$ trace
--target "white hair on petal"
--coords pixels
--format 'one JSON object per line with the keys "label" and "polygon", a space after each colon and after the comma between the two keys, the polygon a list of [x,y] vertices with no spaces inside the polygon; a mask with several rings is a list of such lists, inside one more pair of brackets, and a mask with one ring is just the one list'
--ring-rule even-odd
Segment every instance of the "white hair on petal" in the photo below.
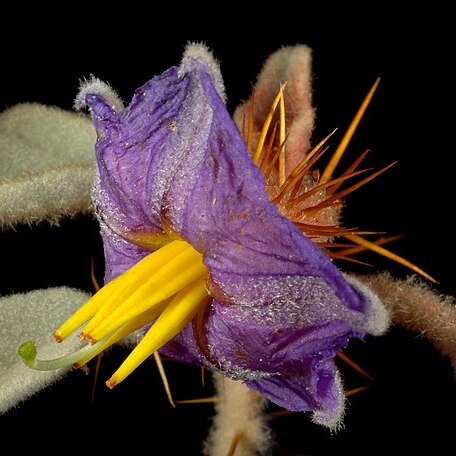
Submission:
{"label": "white hair on petal", "polygon": [[383,334],[388,328],[391,322],[391,318],[387,309],[377,294],[368,286],[353,276],[352,275],[344,274],[347,281],[359,292],[366,298],[370,305],[367,315],[368,318],[367,325],[364,329],[367,333],[377,336]]}
{"label": "white hair on petal", "polygon": [[113,110],[119,113],[123,111],[124,105],[121,99],[112,87],[108,84],[92,75],[89,79],[85,79],[81,82],[78,94],[75,99],[74,104],[74,108],[77,110],[81,110],[87,106],[86,99],[87,95],[96,95],[103,99]]}
{"label": "white hair on petal", "polygon": [[186,45],[184,53],[182,58],[178,75],[182,77],[196,68],[201,65],[203,65],[211,76],[213,80],[214,85],[224,102],[226,101],[225,88],[219,64],[212,52],[204,43],[191,43],[191,42]]}
{"label": "white hair on petal", "polygon": [[314,423],[322,425],[328,428],[333,432],[335,432],[343,428],[343,420],[345,413],[345,407],[346,399],[341,378],[339,373],[337,370],[335,378],[335,383],[334,388],[337,395],[336,399],[337,403],[335,410],[329,412],[328,410],[320,409],[313,412],[312,416],[312,420]]}

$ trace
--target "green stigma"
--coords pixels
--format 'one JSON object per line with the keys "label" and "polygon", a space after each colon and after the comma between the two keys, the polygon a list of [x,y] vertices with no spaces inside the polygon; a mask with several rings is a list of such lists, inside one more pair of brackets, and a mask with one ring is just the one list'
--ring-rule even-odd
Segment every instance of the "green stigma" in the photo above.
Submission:
{"label": "green stigma", "polygon": [[54,359],[46,360],[37,359],[37,350],[34,341],[29,341],[22,343],[18,349],[18,354],[27,366],[35,370],[46,371],[64,368],[79,364],[80,360],[84,359],[95,353],[99,353],[100,346],[104,346],[106,342],[112,334],[112,333],[95,344],[85,346],[77,351]]}

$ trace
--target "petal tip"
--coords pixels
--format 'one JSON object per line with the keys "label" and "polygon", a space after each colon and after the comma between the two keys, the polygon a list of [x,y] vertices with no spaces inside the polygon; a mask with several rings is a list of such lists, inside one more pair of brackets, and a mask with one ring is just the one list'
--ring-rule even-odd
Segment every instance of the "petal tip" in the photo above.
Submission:
{"label": "petal tip", "polygon": [[366,314],[367,316],[367,321],[366,326],[362,329],[369,334],[376,336],[381,335],[387,330],[391,322],[391,317],[387,309],[376,293],[368,286],[353,276],[345,274],[345,277],[350,284],[365,298],[369,305],[369,308]]}
{"label": "petal tip", "polygon": [[225,89],[219,63],[208,46],[203,43],[190,42],[186,45],[180,66],[179,77],[181,77],[203,66],[207,72],[212,76],[213,83],[224,102],[226,101]]}
{"label": "petal tip", "polygon": [[343,428],[343,420],[345,413],[345,406],[346,400],[340,375],[337,371],[336,373],[334,385],[334,389],[332,393],[333,397],[333,403],[331,407],[321,408],[313,412],[312,417],[312,421],[315,423],[329,428],[331,432],[335,432]]}
{"label": "petal tip", "polygon": [[111,87],[110,85],[93,76],[88,79],[81,81],[79,92],[74,101],[74,107],[76,110],[80,110],[88,106],[91,107],[90,97],[94,96],[103,100],[106,104],[110,106],[112,110],[118,113],[122,111],[124,108],[123,102],[117,94]]}

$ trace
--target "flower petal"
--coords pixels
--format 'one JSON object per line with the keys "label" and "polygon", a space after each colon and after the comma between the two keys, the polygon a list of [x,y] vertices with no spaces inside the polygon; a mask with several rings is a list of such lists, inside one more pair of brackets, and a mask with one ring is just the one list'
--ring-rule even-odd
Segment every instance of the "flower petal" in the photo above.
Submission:
{"label": "flower petal", "polygon": [[62,377],[69,369],[61,369],[47,372],[33,370],[24,365],[17,353],[19,345],[26,341],[32,340],[36,343],[40,356],[44,358],[55,358],[64,352],[69,353],[80,346],[80,341],[75,335],[63,344],[57,344],[52,337],[53,331],[70,315],[90,297],[87,293],[64,287],[41,290],[37,290],[27,293],[0,298],[0,413],[4,412]]}
{"label": "flower petal", "polygon": [[19,104],[0,114],[0,226],[6,227],[19,223],[38,222],[45,219],[55,223],[64,216],[90,211],[90,194],[94,172],[93,146],[95,139],[93,127],[86,117],[52,107],[36,104]]}
{"label": "flower petal", "polygon": [[269,201],[263,177],[250,158],[244,141],[226,109],[221,94],[219,73],[210,53],[203,48],[190,45],[186,50],[180,68],[171,68],[138,89],[130,105],[119,114],[95,87],[93,95],[85,86],[86,100],[99,133],[96,147],[99,172],[99,180],[95,197],[99,217],[110,231],[128,240],[134,233],[154,233],[165,230],[167,225],[186,239],[194,248],[203,253],[214,283],[232,302],[253,301],[250,281],[259,279],[266,283],[272,278],[316,277],[347,307],[363,314],[368,307],[362,295],[349,284],[327,256],[286,219],[280,215],[275,205]]}
{"label": "flower petal", "polygon": [[344,413],[345,398],[339,375],[336,370],[333,360],[327,359],[323,361],[313,361],[309,369],[303,370],[301,374],[286,377],[276,376],[246,382],[250,389],[259,391],[268,398],[278,405],[290,411],[313,411],[313,419],[316,423],[324,425],[332,429],[336,429],[340,426]]}
{"label": "flower petal", "polygon": [[107,283],[132,267],[149,253],[140,247],[127,241],[111,231],[101,222],[101,231],[103,243],[105,262],[105,274],[104,281]]}
{"label": "flower petal", "polygon": [[[289,410],[318,412],[321,423],[331,427],[335,427],[342,417],[343,405],[343,397],[342,390],[337,378],[334,362],[335,353],[347,345],[349,338],[362,336],[352,329],[360,318],[357,312],[345,309],[339,313],[332,307],[331,302],[308,302],[309,306],[315,306],[312,313],[300,302],[294,303],[290,300],[288,304],[284,303],[276,309],[262,306],[245,307],[233,305],[224,305],[214,300],[211,312],[207,320],[205,337],[211,362],[210,366],[230,378],[246,381],[248,386],[256,390],[275,403]],[[189,362],[202,362],[197,343],[192,342],[193,333],[189,327],[164,348],[162,352]],[[347,314],[344,319],[344,312],[352,312],[353,323]],[[316,312],[317,307],[323,308],[321,313]],[[330,318],[329,312],[333,312],[334,318]]]}
{"label": "flower petal", "polygon": [[179,163],[175,154],[169,153],[167,148],[169,140],[176,126],[175,120],[189,81],[179,79],[175,67],[153,79],[137,90],[131,104],[120,113],[112,109],[104,91],[100,93],[98,84],[94,86],[84,86],[85,100],[91,111],[92,117],[98,136],[95,148],[99,174],[94,193],[98,214],[111,230],[122,236],[132,232],[154,234],[162,231],[162,200]]}
{"label": "flower petal", "polygon": [[[232,302],[252,301],[254,292],[251,284],[261,282],[266,285],[272,278],[315,277],[327,284],[327,290],[335,292],[337,296],[348,308],[361,312],[365,311],[367,306],[360,293],[353,289],[324,253],[289,221],[280,215],[275,205],[269,201],[263,177],[251,159],[239,131],[230,117],[203,64],[193,68],[189,75],[191,87],[185,103],[191,102],[192,110],[183,110],[187,115],[186,122],[192,125],[202,125],[198,138],[181,158],[182,171],[176,174],[164,201],[174,228],[190,242],[192,246],[203,253],[213,281]],[[179,138],[187,145],[187,136]],[[265,287],[263,297],[270,295]],[[287,296],[288,288],[283,294],[285,300]],[[265,299],[265,304],[272,300]]]}
{"label": "flower petal", "polygon": [[[294,303],[290,301],[289,305],[279,306],[280,310],[263,307],[248,307],[225,305],[215,302],[206,326],[208,343],[214,358],[218,360],[220,370],[224,370],[224,360],[229,360],[241,369],[271,374],[301,370],[306,359],[325,356],[332,358],[338,350],[346,345],[350,337],[358,337],[363,333],[355,331],[348,315],[344,315],[344,311],[337,308],[331,310],[334,316],[331,320],[329,316],[333,302],[321,303],[326,307],[319,316],[315,308],[308,318],[305,309],[306,305],[300,302]],[[357,317],[356,312],[352,311],[355,323]],[[226,371],[230,370],[229,364]]]}
{"label": "flower petal", "polygon": [[206,365],[233,379],[255,382],[256,388],[276,402],[298,410],[314,410],[316,420],[334,427],[342,415],[341,391],[333,360],[335,353],[347,344],[350,337],[362,337],[367,332],[379,333],[387,318],[382,319],[378,298],[359,283],[348,279],[335,267],[329,257],[282,215],[268,197],[263,177],[249,155],[246,144],[225,107],[218,68],[208,50],[193,45],[186,49],[180,68],[172,68],[138,89],[130,105],[121,112],[114,110],[105,95],[84,89],[98,133],[97,156],[99,175],[95,195],[97,213],[102,224],[108,267],[107,280],[112,279],[145,252],[138,241],[161,233],[177,233],[202,254],[209,271],[209,288],[213,301],[207,316],[204,332],[195,322],[195,332],[189,324],[163,351],[182,360]]}

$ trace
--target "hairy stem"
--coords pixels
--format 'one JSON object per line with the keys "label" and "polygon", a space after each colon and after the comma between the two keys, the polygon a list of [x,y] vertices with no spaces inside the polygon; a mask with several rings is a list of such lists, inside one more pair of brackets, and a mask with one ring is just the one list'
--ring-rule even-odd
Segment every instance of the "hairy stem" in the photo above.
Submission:
{"label": "hairy stem", "polygon": [[419,332],[425,337],[430,340],[441,353],[449,358],[456,372],[456,301],[453,297],[442,295],[432,289],[415,275],[405,280],[396,279],[385,273],[367,276],[359,276],[358,278],[368,285],[378,295],[390,312],[393,322],[408,329]]}
{"label": "hairy stem", "polygon": [[226,456],[230,454],[237,456],[251,456],[265,454],[271,445],[270,431],[266,423],[264,412],[266,401],[259,393],[249,390],[243,383],[226,378],[214,373],[214,379],[218,400],[215,405],[215,414],[209,435],[204,445],[203,454],[207,456]]}

